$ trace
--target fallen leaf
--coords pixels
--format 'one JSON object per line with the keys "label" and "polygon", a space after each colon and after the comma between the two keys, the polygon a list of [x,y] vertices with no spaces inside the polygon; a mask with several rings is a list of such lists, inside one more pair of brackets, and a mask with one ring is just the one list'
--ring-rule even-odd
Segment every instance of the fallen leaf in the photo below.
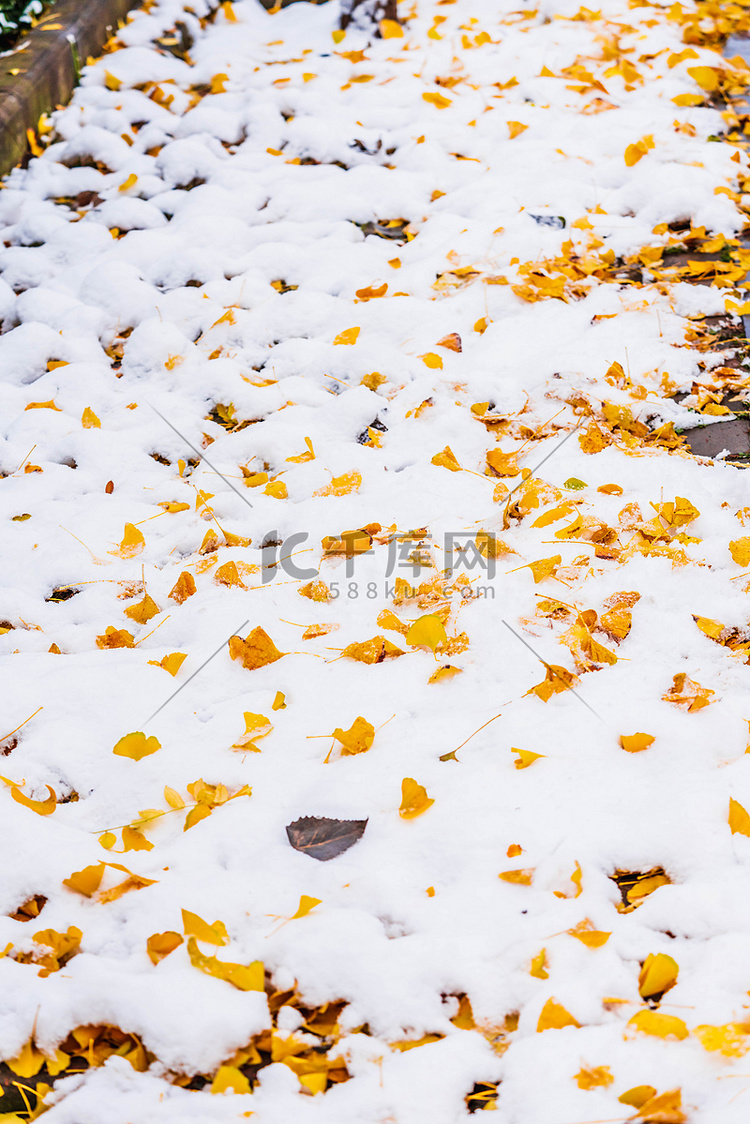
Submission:
{"label": "fallen leaf", "polygon": [[687,72],[702,89],[708,92],[713,92],[717,90],[719,86],[719,74],[717,70],[711,67],[705,66],[687,67]]}
{"label": "fallen leaf", "polygon": [[487,475],[491,475],[503,477],[513,477],[519,474],[521,470],[517,462],[518,452],[510,453],[504,453],[499,449],[492,449],[486,455],[487,467]]}
{"label": "fallen leaf", "polygon": [[545,680],[530,689],[526,694],[535,693],[542,701],[547,702],[553,695],[572,688],[580,683],[578,677],[573,673],[558,665],[549,665],[545,664],[546,670]]}
{"label": "fallen leaf", "polygon": [[750,536],[746,536],[729,543],[729,549],[733,560],[739,565],[744,568],[750,565]]}
{"label": "fallen leaf", "polygon": [[290,845],[295,849],[320,861],[327,861],[345,852],[363,836],[368,820],[341,820],[324,817],[303,817],[286,826],[286,832]]}
{"label": "fallen leaf", "polygon": [[395,19],[380,19],[379,28],[382,39],[396,38],[404,37],[404,32],[402,26]]}
{"label": "fallen leaf", "polygon": [[452,105],[452,100],[444,97],[444,96],[437,92],[426,92],[422,94],[422,99],[439,109],[443,109]]}
{"label": "fallen leaf", "polygon": [[145,546],[145,540],[143,535],[137,527],[130,523],[126,523],[124,529],[122,542],[117,550],[108,553],[117,555],[124,559],[133,558],[142,552]]}
{"label": "fallen leaf", "polygon": [[11,797],[18,803],[26,807],[40,815],[45,816],[52,814],[55,810],[57,806],[56,795],[53,789],[49,785],[45,785],[49,794],[47,799],[43,801],[34,800],[27,796],[16,786],[11,786]]}
{"label": "fallen leaf", "polygon": [[450,447],[446,446],[440,453],[434,455],[431,459],[431,463],[436,466],[443,467],[455,472],[461,471],[461,467]]}
{"label": "fallen leaf", "polygon": [[547,961],[546,954],[546,949],[543,948],[532,960],[529,973],[533,978],[545,979],[549,979],[549,974],[546,970]]}
{"label": "fallen leaf", "polygon": [[216,584],[220,584],[229,587],[238,587],[242,589],[247,589],[247,587],[240,577],[236,562],[229,561],[217,568],[213,575],[213,580]]}
{"label": "fallen leaf", "polygon": [[167,671],[174,678],[185,660],[187,659],[187,655],[183,653],[175,652],[164,656],[161,661],[148,661],[150,665],[157,666]]}
{"label": "fallen leaf", "polygon": [[673,676],[673,685],[666,694],[662,696],[663,700],[679,706],[684,705],[689,713],[695,712],[709,705],[715,693],[713,690],[704,687],[692,680],[684,672]]}
{"label": "fallen leaf", "polygon": [[426,614],[417,619],[408,630],[405,635],[405,642],[412,647],[426,647],[434,652],[441,645],[446,644],[447,636],[442,620],[434,614]]}
{"label": "fallen leaf", "polygon": [[83,412],[81,422],[83,428],[101,428],[101,421],[90,407],[86,407]]}
{"label": "fallen leaf", "polygon": [[354,345],[357,341],[361,330],[360,327],[353,327],[343,331],[336,336],[333,341],[333,345]]}
{"label": "fallen leaf", "polygon": [[342,756],[359,754],[368,750],[373,744],[375,732],[373,725],[364,718],[360,716],[354,720],[349,730],[345,731],[341,728],[336,728],[331,735],[342,744]]}
{"label": "fallen leaf", "polygon": [[194,577],[188,571],[184,571],[180,574],[178,579],[168,596],[181,604],[196,592],[196,585]]}
{"label": "fallen leaf", "polygon": [[649,1100],[656,1094],[656,1089],[648,1085],[642,1085],[631,1088],[618,1097],[618,1102],[637,1108],[639,1108]]}
{"label": "fallen leaf", "polygon": [[285,695],[282,691],[277,691],[272,704],[272,710],[286,709],[287,704],[285,700]]}
{"label": "fallen leaf", "polygon": [[251,1086],[248,1079],[238,1067],[231,1065],[221,1065],[217,1071],[210,1086],[210,1093],[215,1094],[221,1094],[230,1091],[235,1094],[251,1094]]}
{"label": "fallen leaf", "polygon": [[437,342],[437,346],[440,346],[458,353],[462,353],[462,343],[460,335],[456,331],[443,337]]}
{"label": "fallen leaf", "polygon": [[133,850],[142,850],[149,851],[153,849],[154,844],[148,840],[144,834],[139,829],[129,826],[125,826],[122,830],[122,839],[125,852]]}
{"label": "fallen leaf", "polygon": [[549,1029],[562,1029],[569,1026],[580,1028],[581,1024],[560,1004],[556,1002],[553,998],[549,998],[542,1009],[537,1023],[537,1032],[542,1032]]}
{"label": "fallen leaf", "polygon": [[198,915],[182,908],[183,933],[187,936],[194,937],[201,941],[221,947],[229,943],[229,938],[225,925],[219,919],[211,925],[205,921]]}
{"label": "fallen leaf", "polygon": [[673,958],[663,953],[653,954],[648,955],[642,966],[638,980],[639,993],[643,999],[651,999],[660,996],[676,985],[679,970],[679,966]]}
{"label": "fallen leaf", "polygon": [[531,570],[535,585],[548,578],[554,576],[556,570],[561,564],[561,555],[556,555],[551,557],[537,560],[520,569],[527,568]]}
{"label": "fallen leaf", "polygon": [[179,933],[172,931],[166,931],[166,932],[153,934],[147,941],[147,952],[153,964],[156,965],[183,943],[183,938]]}
{"label": "fallen leaf", "polygon": [[264,715],[251,712],[244,712],[245,730],[232,748],[249,750],[255,752],[261,751],[253,744],[255,740],[267,736],[274,728],[269,719]]}
{"label": "fallen leaf", "polygon": [[249,670],[257,669],[275,662],[285,654],[277,649],[268,635],[262,627],[258,626],[250,632],[245,640],[238,636],[232,636],[229,641],[229,649],[230,657],[234,660],[241,660],[243,667]]}
{"label": "fallen leaf", "polygon": [[300,902],[296,912],[291,916],[290,920],[300,919],[305,917],[319,904],[321,904],[321,900],[304,894],[300,898]]}
{"label": "fallen leaf", "polygon": [[157,604],[147,593],[141,601],[124,610],[124,615],[139,624],[145,624],[160,612]]}
{"label": "fallen leaf", "polygon": [[636,733],[631,735],[621,735],[619,738],[619,743],[622,749],[630,753],[635,753],[643,751],[647,749],[654,743],[655,739],[653,736],[643,733]]}
{"label": "fallen leaf", "polygon": [[333,478],[327,486],[317,490],[312,494],[316,497],[335,496],[341,496],[353,493],[359,490],[362,482],[362,476],[357,470],[352,471]]}
{"label": "fallen leaf", "polygon": [[680,1040],[687,1038],[689,1033],[685,1022],[679,1018],[648,1009],[643,1009],[631,1018],[627,1025],[643,1033],[663,1038],[674,1037]]}
{"label": "fallen leaf", "polygon": [[133,732],[122,737],[113,748],[113,754],[137,761],[158,751],[161,747],[161,743],[153,736],[147,738],[144,732]]}
{"label": "fallen leaf", "polygon": [[529,126],[518,121],[509,121],[507,122],[510,140],[514,139],[528,128]]}
{"label": "fallen leaf", "polygon": [[116,629],[112,626],[108,626],[103,634],[96,637],[96,643],[98,648],[103,649],[112,649],[122,647],[131,648],[135,646],[134,637],[130,632],[124,629]]}
{"label": "fallen leaf", "polygon": [[264,967],[262,961],[254,961],[248,967],[237,963],[220,961],[217,957],[207,956],[200,952],[196,938],[190,936],[187,945],[188,955],[192,965],[207,974],[228,983],[242,991],[264,991]]}
{"label": "fallen leaf", "polygon": [[97,864],[86,867],[79,871],[73,872],[69,878],[63,880],[63,885],[87,898],[92,897],[101,883],[107,863],[102,862]]}
{"label": "fallen leaf", "polygon": [[744,807],[738,802],[730,797],[729,808],[728,821],[732,834],[741,834],[750,837],[750,815]]}
{"label": "fallen leaf", "polygon": [[567,930],[568,935],[570,935],[581,941],[586,947],[593,948],[598,948],[603,946],[611,936],[611,932],[597,930],[594,926],[593,922],[588,919],[584,919],[571,929]]}
{"label": "fallen leaf", "polygon": [[452,678],[462,673],[462,669],[447,664],[440,667],[429,676],[428,683],[435,683]]}
{"label": "fallen leaf", "polygon": [[443,359],[436,353],[429,352],[418,356],[425,364],[428,368],[435,369],[443,369]]}
{"label": "fallen leaf", "polygon": [[603,1087],[607,1087],[614,1083],[615,1079],[610,1070],[609,1066],[588,1067],[584,1065],[575,1076],[578,1087],[583,1090],[589,1090],[593,1088]]}
{"label": "fallen leaf", "polygon": [[681,1089],[675,1089],[656,1095],[641,1105],[635,1115],[635,1119],[639,1119],[646,1124],[684,1124],[688,1118],[681,1110]]}
{"label": "fallen leaf", "polygon": [[546,756],[526,750],[512,748],[511,751],[519,756],[514,763],[516,769],[524,769],[530,766],[537,760]]}
{"label": "fallen leaf", "polygon": [[515,869],[503,872],[498,875],[499,879],[511,884],[531,886],[534,873],[534,868],[523,868],[521,869]]}
{"label": "fallen leaf", "polygon": [[382,636],[376,636],[367,641],[348,645],[341,653],[343,657],[347,657],[368,664],[376,664],[390,658],[396,658],[406,653]]}
{"label": "fallen leaf", "polygon": [[730,1023],[722,1026],[702,1025],[696,1026],[692,1032],[699,1040],[704,1049],[721,1053],[724,1057],[737,1057],[744,1056],[750,1049],[750,1023]]}
{"label": "fallen leaf", "polygon": [[156,880],[149,879],[136,874],[130,874],[124,881],[111,889],[102,893],[99,899],[101,903],[106,904],[118,900],[127,893],[147,887],[154,884]]}
{"label": "fallen leaf", "polygon": [[402,782],[402,798],[399,813],[403,819],[414,819],[429,809],[434,803],[434,799],[428,797],[426,789],[412,778],[405,778]]}

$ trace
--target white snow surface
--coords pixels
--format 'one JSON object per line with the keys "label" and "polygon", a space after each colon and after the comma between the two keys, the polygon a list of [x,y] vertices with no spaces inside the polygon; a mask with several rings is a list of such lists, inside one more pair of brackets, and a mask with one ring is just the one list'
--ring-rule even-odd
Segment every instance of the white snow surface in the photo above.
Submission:
{"label": "white snow surface", "polygon": [[[400,38],[378,39],[355,27],[336,43],[339,5],[298,3],[273,15],[251,0],[213,10],[207,0],[156,0],[118,32],[119,47],[88,68],[41,156],[9,176],[0,195],[0,452],[2,721],[17,741],[2,764],[0,927],[0,1056],[13,1060],[31,1038],[50,1055],[76,1026],[104,1023],[138,1035],[154,1061],[141,1073],[121,1057],[55,1086],[49,1124],[256,1120],[270,1124],[458,1124],[475,1082],[498,1082],[502,1124],[567,1124],[631,1116],[617,1097],[635,1085],[681,1090],[685,1120],[729,1124],[747,1119],[748,1062],[705,1050],[694,1027],[742,1022],[748,1015],[750,839],[727,825],[729,797],[750,808],[750,688],[742,659],[695,627],[693,613],[741,628],[748,617],[743,575],[727,544],[742,537],[748,480],[738,468],[654,446],[583,452],[572,396],[629,406],[647,424],[707,422],[662,393],[662,376],[689,392],[704,356],[685,342],[690,317],[723,315],[726,291],[712,286],[591,284],[582,299],[523,301],[517,264],[559,256],[567,239],[624,257],[665,240],[653,227],[683,221],[732,238],[746,221],[732,195],[739,170],[718,109],[675,106],[673,97],[699,91],[687,68],[719,65],[713,50],[668,67],[685,43],[664,9],[603,0],[600,18],[576,19],[573,0],[543,0],[534,12],[507,0],[418,0]],[[202,951],[239,964],[261,960],[279,988],[294,986],[310,1006],[345,999],[339,1046],[351,1078],[313,1097],[280,1061],[264,1068],[251,1095],[174,1086],[174,1075],[208,1075],[271,1023],[264,995],[208,976],[190,963],[186,942],[155,966],[145,951],[151,934],[182,929],[182,908],[227,925],[229,945]],[[467,633],[465,650],[436,656],[375,621],[388,608],[408,625],[436,604],[393,601],[395,578],[427,583],[444,569],[443,536],[495,532],[508,548],[492,578],[479,568],[444,590],[448,636]],[[618,658],[546,701],[529,692],[545,675],[543,661],[575,670],[555,617],[534,614],[541,598],[606,613],[605,600],[622,589],[641,593],[622,643],[597,636]],[[592,542],[554,537],[578,512],[616,526],[623,506],[638,503],[644,518],[679,495],[699,509],[678,565],[667,556],[596,557]],[[388,576],[386,541],[353,561],[323,555],[321,539],[375,523],[395,532],[427,527],[433,544],[421,572],[403,560]],[[673,956],[680,976],[658,1010],[685,1020],[689,1037],[663,1039],[634,1031],[640,965],[650,953]],[[499,447],[552,486],[536,511],[507,526],[484,457]],[[284,827],[303,815],[369,820],[361,841],[325,863],[291,848]],[[339,594],[326,604],[298,596],[305,580],[283,569],[263,584],[261,543],[300,534],[293,559]],[[237,795],[187,831],[163,796],[201,778]],[[81,951],[49,976],[13,957],[34,950],[34,932],[82,930]],[[108,903],[99,896],[128,876],[111,866],[91,899],[62,884],[73,873],[104,860],[154,882]],[[660,867],[671,877],[634,912],[620,913],[613,871]],[[262,626],[284,657],[254,671],[229,658],[227,638]],[[603,37],[614,26],[644,82],[604,76]],[[710,706],[690,713],[662,699],[679,672],[715,692]],[[377,729],[370,750],[342,758],[330,734],[362,715]],[[374,665],[338,656],[347,645],[384,634],[406,654]],[[169,812],[143,829],[154,848],[123,853],[119,830],[151,807]],[[496,436],[469,409],[482,403],[544,437]],[[179,19],[195,37],[188,64],[153,45]],[[411,821],[398,814],[404,777],[423,785],[434,804]],[[132,730],[158,738],[162,748],[138,762],[111,751]],[[274,728],[253,750],[238,747],[247,713],[267,715]],[[551,997],[581,1025],[537,1032],[538,1016]],[[12,798],[11,782],[37,801],[52,787],[59,805],[46,817]],[[586,1091],[575,1079],[580,1067],[607,1065],[615,1082]],[[365,223],[408,220],[410,241],[363,233]],[[615,361],[647,392],[639,401],[604,378]],[[593,950],[567,932],[586,918],[611,937]],[[581,91],[561,71],[583,61],[605,88]],[[563,569],[536,586],[526,563],[558,554]],[[284,483],[286,498],[246,485],[240,466]],[[334,477],[357,472],[362,484],[349,494],[316,496]],[[137,525],[146,543],[131,559],[117,554],[127,524]],[[577,505],[564,522],[532,527],[541,512],[569,499]],[[617,739],[640,730],[656,738],[646,752],[624,753]],[[197,592],[180,605],[168,596],[183,571],[195,576]],[[32,924],[10,917],[33,894],[49,899]],[[146,592],[159,612],[141,625],[124,615]],[[130,631],[134,647],[98,648],[107,626]],[[476,1029],[452,1024],[460,994],[470,998]],[[435,289],[437,276],[471,266],[480,277]],[[225,428],[209,416],[218,403],[252,425]],[[622,153],[648,133],[655,145],[632,167]],[[244,585],[215,582],[216,569],[234,561]],[[174,679],[156,663],[173,651],[187,655]],[[499,873],[533,868],[532,885],[507,884]],[[428,1035],[444,1037],[402,1053],[389,1044]],[[289,922],[304,894],[321,900],[307,916]],[[449,444],[462,472],[431,462]],[[305,641],[302,628],[324,622],[337,630]],[[386,296],[362,301],[356,291],[388,283]],[[518,770],[515,748],[543,756]],[[461,353],[438,344],[449,332],[461,335]],[[539,224],[533,216],[564,216],[566,229]],[[361,329],[353,346],[333,341],[351,327]],[[461,675],[427,681],[446,662]],[[118,841],[109,853],[97,838],[111,828]],[[546,979],[529,972],[544,947]],[[47,600],[61,586],[79,591],[66,601]],[[200,554],[207,532],[223,545]]]}

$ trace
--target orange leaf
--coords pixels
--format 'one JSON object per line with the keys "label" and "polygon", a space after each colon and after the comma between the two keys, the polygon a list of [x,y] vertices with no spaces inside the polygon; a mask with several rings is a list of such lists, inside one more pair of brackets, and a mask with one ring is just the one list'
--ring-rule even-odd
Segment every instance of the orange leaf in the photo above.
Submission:
{"label": "orange leaf", "polygon": [[220,947],[228,944],[229,938],[225,925],[219,920],[210,925],[198,915],[182,908],[183,931],[185,935],[194,937],[200,940]]}
{"label": "orange leaf", "polygon": [[15,801],[40,815],[44,816],[52,814],[55,810],[57,805],[55,791],[48,785],[46,785],[49,795],[47,799],[43,801],[34,800],[24,795],[22,791],[16,786],[11,787],[11,796]]}
{"label": "orange leaf", "polygon": [[331,735],[342,744],[342,756],[359,754],[368,750],[373,744],[375,732],[374,726],[360,715],[346,731],[341,728],[336,728]]}
{"label": "orange leaf", "polygon": [[357,341],[361,330],[360,327],[353,327],[343,331],[336,336],[333,341],[333,345],[354,345]]}
{"label": "orange leaf", "polygon": [[561,1005],[550,997],[545,1004],[540,1014],[537,1026],[537,1032],[542,1032],[549,1029],[560,1029],[571,1026],[578,1028],[582,1025]]}
{"label": "orange leaf", "polygon": [[118,550],[109,552],[125,559],[133,558],[142,552],[145,546],[145,541],[144,537],[138,528],[130,523],[125,523],[123,538]]}
{"label": "orange leaf", "polygon": [[300,919],[306,916],[319,904],[321,904],[321,900],[307,895],[301,895],[299,905],[297,911],[291,916],[290,920]]}
{"label": "orange leaf", "polygon": [[655,739],[653,736],[643,733],[637,733],[630,735],[620,735],[619,740],[621,748],[630,753],[635,753],[643,751],[647,749],[654,743]]}
{"label": "orange leaf", "polygon": [[413,819],[422,814],[434,804],[434,799],[428,797],[426,789],[412,778],[405,778],[402,782],[402,798],[399,813],[403,819]]}
{"label": "orange leaf", "polygon": [[422,94],[422,99],[436,107],[436,108],[441,109],[449,107],[452,103],[451,99],[446,98],[438,92],[426,92]]}
{"label": "orange leaf", "polygon": [[153,964],[156,965],[183,943],[183,938],[179,933],[172,931],[166,931],[166,932],[153,934],[147,941],[147,952]]}
{"label": "orange leaf", "polygon": [[234,660],[241,660],[243,667],[249,670],[257,669],[275,662],[285,654],[277,649],[271,639],[262,627],[256,626],[244,640],[238,636],[232,636],[229,641],[229,649],[230,657]]}

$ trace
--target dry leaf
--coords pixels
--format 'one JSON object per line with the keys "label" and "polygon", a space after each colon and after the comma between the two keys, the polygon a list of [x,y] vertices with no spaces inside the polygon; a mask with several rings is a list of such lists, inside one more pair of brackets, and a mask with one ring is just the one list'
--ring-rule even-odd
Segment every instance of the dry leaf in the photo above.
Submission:
{"label": "dry leaf", "polygon": [[558,665],[551,665],[545,664],[546,670],[545,680],[530,689],[526,694],[535,693],[542,701],[547,702],[553,695],[572,688],[580,683],[578,677],[573,673]]}
{"label": "dry leaf", "polygon": [[118,900],[127,893],[133,891],[155,884],[155,880],[149,879],[136,874],[130,874],[124,881],[111,889],[102,893],[99,898],[100,903],[106,904]]}
{"label": "dry leaf", "polygon": [[360,333],[360,327],[353,327],[339,333],[333,340],[333,345],[355,345]]}
{"label": "dry leaf", "polygon": [[428,797],[426,789],[412,778],[405,778],[402,782],[402,798],[399,813],[403,819],[413,819],[422,814],[434,804],[434,799]]}
{"label": "dry leaf", "polygon": [[104,634],[96,637],[96,643],[98,648],[103,649],[112,649],[122,647],[131,648],[135,646],[134,637],[130,632],[124,629],[120,630],[116,629],[112,626],[107,626]]}
{"label": "dry leaf", "polygon": [[580,922],[573,928],[566,932],[570,935],[581,941],[586,947],[593,948],[598,948],[603,946],[611,936],[611,932],[597,930],[591,920],[587,918]]}
{"label": "dry leaf", "polygon": [[262,627],[258,626],[250,632],[245,640],[238,636],[232,636],[229,641],[229,649],[230,657],[234,660],[241,660],[243,667],[249,670],[257,669],[275,662],[285,654],[277,649],[268,635]]}
{"label": "dry leaf", "polygon": [[673,676],[673,685],[661,699],[674,704],[686,706],[688,713],[695,712],[709,705],[715,693],[713,690],[704,687],[692,680],[684,672]]}
{"label": "dry leaf", "polygon": [[327,861],[343,853],[356,843],[364,833],[368,820],[340,820],[323,817],[303,817],[286,826],[286,831],[289,842],[293,848],[320,861]]}
{"label": "dry leaf", "polygon": [[437,345],[453,351],[459,353],[462,351],[462,343],[460,335],[458,333],[454,332],[445,336],[438,341]]}
{"label": "dry leaf", "polygon": [[733,561],[745,569],[750,564],[750,536],[746,536],[729,543],[729,548]]}
{"label": "dry leaf", "polygon": [[514,763],[516,769],[524,769],[530,766],[537,760],[545,756],[531,751],[516,748],[512,748],[511,752],[518,755],[517,759]]}
{"label": "dry leaf", "polygon": [[461,471],[461,467],[450,447],[446,446],[440,453],[434,455],[431,459],[431,463],[436,466],[443,467],[455,472]]}
{"label": "dry leaf", "polygon": [[330,483],[326,486],[314,492],[313,495],[317,497],[334,496],[342,496],[358,491],[362,482],[362,476],[358,471],[354,470],[348,473],[345,473],[337,477],[333,477]]}

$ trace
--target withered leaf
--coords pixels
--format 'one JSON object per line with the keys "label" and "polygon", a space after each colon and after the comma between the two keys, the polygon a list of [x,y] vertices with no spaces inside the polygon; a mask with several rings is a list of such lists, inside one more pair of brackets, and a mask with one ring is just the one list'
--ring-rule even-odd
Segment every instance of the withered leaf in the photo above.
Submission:
{"label": "withered leaf", "polygon": [[364,834],[368,820],[341,820],[324,817],[312,817],[306,816],[286,826],[286,830],[289,842],[293,848],[321,861],[327,861],[338,856],[355,844]]}

